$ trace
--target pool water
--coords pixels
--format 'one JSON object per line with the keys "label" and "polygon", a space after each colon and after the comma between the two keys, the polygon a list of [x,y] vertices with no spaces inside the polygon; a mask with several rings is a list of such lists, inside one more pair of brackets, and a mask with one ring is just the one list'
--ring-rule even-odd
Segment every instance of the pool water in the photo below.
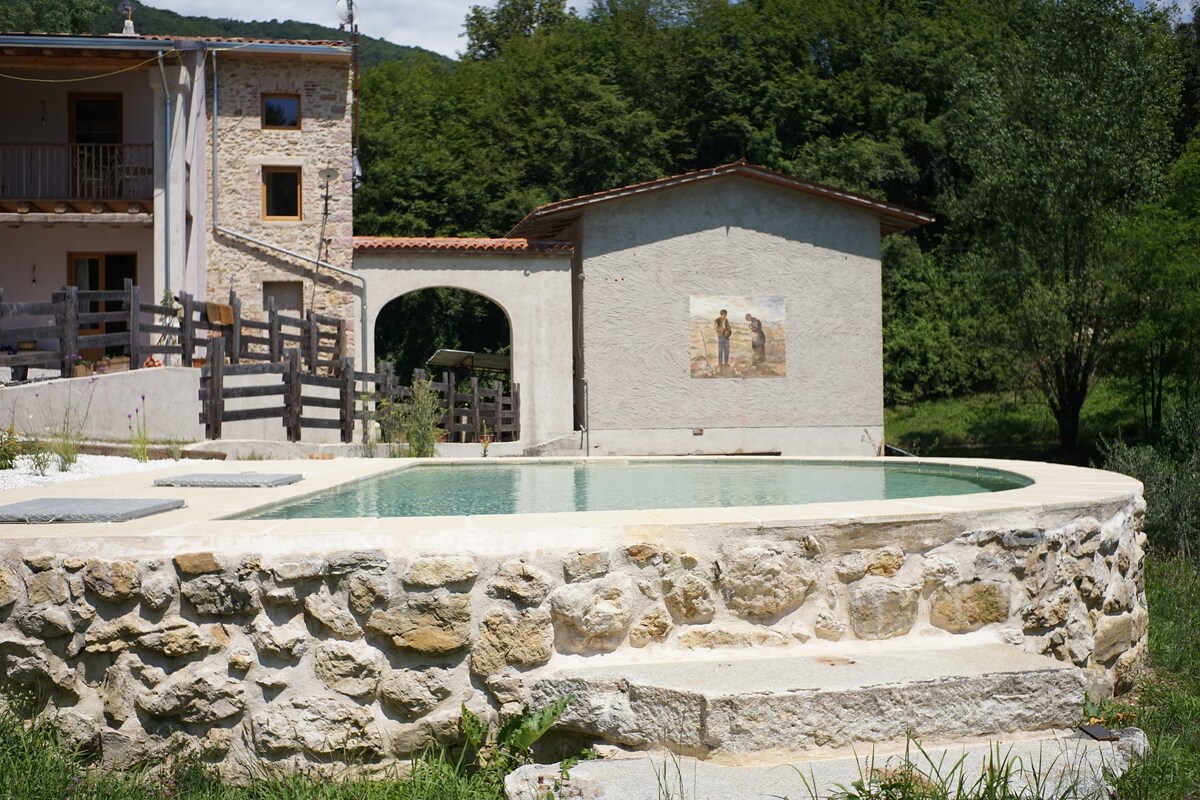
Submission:
{"label": "pool water", "polygon": [[946,465],[818,462],[736,459],[706,461],[529,462],[501,464],[433,464],[412,466],[252,512],[238,518],[265,519],[470,515],[681,508],[785,505],[824,502],[892,499],[1001,491],[1028,486],[1032,481],[1014,473]]}

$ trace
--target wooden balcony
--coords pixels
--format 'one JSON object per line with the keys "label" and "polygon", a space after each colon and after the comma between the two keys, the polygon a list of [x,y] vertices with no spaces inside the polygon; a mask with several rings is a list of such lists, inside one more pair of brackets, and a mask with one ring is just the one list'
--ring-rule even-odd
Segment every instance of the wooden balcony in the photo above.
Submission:
{"label": "wooden balcony", "polygon": [[0,144],[0,213],[18,214],[111,213],[148,214],[152,211],[153,185],[153,145],[113,144]]}

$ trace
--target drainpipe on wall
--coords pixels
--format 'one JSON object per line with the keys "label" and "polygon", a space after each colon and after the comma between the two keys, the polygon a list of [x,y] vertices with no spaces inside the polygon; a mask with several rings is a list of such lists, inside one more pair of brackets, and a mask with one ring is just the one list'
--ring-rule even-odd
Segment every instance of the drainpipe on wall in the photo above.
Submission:
{"label": "drainpipe on wall", "polygon": [[212,118],[212,141],[213,231],[302,261],[331,271],[358,283],[362,292],[360,345],[363,358],[361,364],[363,370],[367,368],[366,360],[367,352],[366,342],[368,311],[366,277],[352,271],[337,266],[318,258],[314,258],[240,232],[219,225],[218,139],[219,101],[219,82],[217,66],[217,50],[212,50],[213,109]]}
{"label": "drainpipe on wall", "polygon": [[166,115],[166,162],[164,186],[164,253],[165,287],[168,293],[171,289],[171,271],[170,267],[171,253],[170,237],[171,221],[171,208],[170,204],[171,186],[171,154],[173,137],[172,124],[172,103],[171,92],[168,86],[163,61],[164,52],[160,50],[157,53],[157,62],[164,91]]}

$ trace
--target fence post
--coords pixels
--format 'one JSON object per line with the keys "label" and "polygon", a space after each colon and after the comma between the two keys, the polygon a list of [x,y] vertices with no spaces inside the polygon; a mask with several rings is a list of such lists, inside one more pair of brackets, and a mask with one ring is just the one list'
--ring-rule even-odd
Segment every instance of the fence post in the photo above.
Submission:
{"label": "fence post", "polygon": [[206,438],[213,440],[221,438],[224,408],[223,387],[224,360],[224,340],[216,339],[211,343],[206,364],[201,371],[202,386],[207,379],[207,393],[205,405],[207,414],[206,427]]}
{"label": "fence post", "polygon": [[300,350],[293,348],[286,351],[287,372],[286,378],[284,420],[287,430],[287,441],[296,442],[301,441],[301,419],[303,407],[302,392],[302,386],[300,376]]}
{"label": "fence post", "polygon": [[61,359],[61,376],[68,377],[73,373],[73,361],[69,356],[78,354],[78,329],[79,321],[78,288],[74,286],[64,286],[63,315],[61,322],[62,335],[61,344],[62,350],[59,354]]}
{"label": "fence post", "polygon": [[481,416],[480,406],[481,400],[479,389],[479,381],[477,376],[471,376],[471,420],[473,441],[479,442],[482,435]]}
{"label": "fence post", "polygon": [[[336,349],[335,360],[341,359],[347,357],[346,346],[347,335],[346,334],[346,321],[339,316],[336,331]],[[364,369],[366,368],[365,353],[364,349]],[[353,358],[352,353],[348,356]]]}
{"label": "fence post", "polygon": [[281,361],[285,358],[282,346],[281,329],[278,312],[276,306],[274,297],[268,297],[268,343],[270,361]]}
{"label": "fence post", "polygon": [[231,336],[229,358],[231,364],[239,364],[242,350],[242,328],[241,305],[240,300],[231,287],[229,298],[233,316],[233,322],[231,328]]}
{"label": "fence post", "polygon": [[125,278],[125,287],[128,292],[127,302],[129,310],[129,319],[128,323],[129,343],[130,369],[139,369],[143,363],[140,344],[141,333],[140,328],[140,287],[130,279]]}
{"label": "fence post", "polygon": [[314,316],[312,309],[308,309],[305,314],[305,318],[308,326],[308,371],[311,374],[316,374],[318,365],[318,346],[319,336],[318,325]]}
{"label": "fence post", "polygon": [[178,296],[182,307],[182,317],[180,321],[181,362],[184,367],[192,367],[194,344],[193,310],[194,306],[193,298],[189,293],[181,291]]}
{"label": "fence post", "polygon": [[341,376],[342,380],[341,395],[342,406],[341,411],[341,442],[346,443],[352,443],[354,435],[355,405],[356,396],[355,389],[355,373],[353,359],[343,358],[341,362]]}
{"label": "fence post", "polygon": [[513,382],[512,387],[512,394],[513,428],[513,432],[512,441],[519,441],[520,437],[520,422],[521,418],[520,407],[520,399],[519,384]]}

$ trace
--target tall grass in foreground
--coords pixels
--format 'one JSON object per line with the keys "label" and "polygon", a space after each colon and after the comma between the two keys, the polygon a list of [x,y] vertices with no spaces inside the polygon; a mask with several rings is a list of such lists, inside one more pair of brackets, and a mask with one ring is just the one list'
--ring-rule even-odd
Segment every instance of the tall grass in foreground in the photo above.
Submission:
{"label": "tall grass in foreground", "polygon": [[1152,748],[1149,757],[1116,782],[1119,799],[1124,800],[1200,800],[1200,564],[1181,556],[1152,553],[1147,556],[1146,588],[1150,614],[1149,639],[1151,672],[1144,681],[1136,712],[1135,724],[1147,733]]}

